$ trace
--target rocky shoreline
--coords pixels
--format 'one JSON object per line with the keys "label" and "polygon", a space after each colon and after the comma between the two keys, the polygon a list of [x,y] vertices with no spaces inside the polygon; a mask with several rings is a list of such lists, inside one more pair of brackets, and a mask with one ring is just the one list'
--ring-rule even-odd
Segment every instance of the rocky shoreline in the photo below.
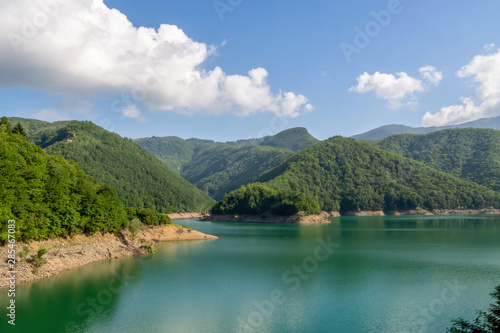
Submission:
{"label": "rocky shoreline", "polygon": [[182,219],[196,219],[201,218],[206,215],[204,213],[192,212],[190,213],[174,213],[166,214],[171,220]]}
{"label": "rocky shoreline", "polygon": [[426,216],[441,215],[445,216],[454,215],[480,215],[484,214],[493,215],[500,215],[500,209],[460,210],[431,210],[416,209],[412,210],[382,211],[353,211],[339,212],[335,211],[327,212],[323,212],[318,215],[304,215],[282,216],[269,214],[259,215],[242,215],[232,214],[208,215],[200,218],[204,221],[229,222],[269,223],[284,224],[317,224],[330,223],[329,218],[333,217],[350,216],[355,216],[359,217],[366,216],[402,216],[406,215],[410,216]]}
{"label": "rocky shoreline", "polygon": [[248,215],[226,214],[220,215],[209,215],[201,219],[204,221],[229,222],[227,221],[236,222],[263,223],[290,224],[313,224],[330,223],[329,216],[327,214],[315,215],[299,215],[285,216],[268,214],[262,215]]}
{"label": "rocky shoreline", "polygon": [[454,215],[480,215],[484,214],[491,215],[500,215],[500,209],[478,209],[480,210],[472,209],[464,210],[452,209],[444,210],[446,209],[431,210],[417,209],[412,210],[406,210],[384,211],[353,211],[340,213],[336,212],[331,212],[339,215],[336,216],[386,216],[395,215],[393,216],[411,215],[415,216],[417,215],[428,216],[441,215],[445,216]]}
{"label": "rocky shoreline", "polygon": [[[216,239],[216,236],[209,235],[187,228],[173,224],[162,226],[144,227],[134,236],[127,230],[122,230],[113,234],[107,233],[98,233],[90,236],[82,235],[76,235],[70,238],[57,238],[48,240],[31,242],[26,244],[22,243],[16,243],[16,284],[31,282],[51,277],[68,270],[80,267],[84,265],[102,260],[119,258],[147,253],[155,248],[155,243],[166,241],[206,240]],[[8,273],[9,269],[7,261],[9,248],[7,244],[0,248],[0,258],[6,258],[0,262],[0,288],[8,288]],[[38,267],[34,259],[42,247],[48,251],[41,257],[46,263]],[[23,259],[18,256],[25,247],[29,248],[29,253]]]}

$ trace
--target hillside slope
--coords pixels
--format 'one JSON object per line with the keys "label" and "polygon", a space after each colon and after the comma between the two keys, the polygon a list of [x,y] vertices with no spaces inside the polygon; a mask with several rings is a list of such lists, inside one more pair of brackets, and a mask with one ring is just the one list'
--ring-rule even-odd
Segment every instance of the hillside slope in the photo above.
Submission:
{"label": "hillside slope", "polygon": [[305,128],[293,128],[281,132],[275,135],[257,139],[242,140],[224,143],[207,140],[193,139],[183,140],[177,137],[154,137],[134,140],[137,144],[150,152],[183,177],[217,200],[222,198],[224,194],[236,189],[242,185],[255,181],[267,171],[281,164],[296,151],[309,147],[318,142]]}
{"label": "hillside slope", "polygon": [[18,134],[8,134],[0,127],[0,244],[7,240],[7,220],[15,220],[16,237],[20,241],[25,241],[50,238],[83,232],[90,233],[97,231],[114,231],[123,227],[127,222],[127,214],[115,191],[107,185],[101,185],[86,175],[84,171],[73,162],[69,162],[61,157],[48,154],[39,147],[29,142],[22,136]]}
{"label": "hillside slope", "polygon": [[500,194],[470,181],[466,181],[432,168],[424,164],[372,146],[366,143],[343,137],[333,137],[297,153],[286,162],[262,177],[260,181],[272,188],[280,190],[301,192],[315,199],[323,210],[337,210],[346,211],[412,209],[419,208],[434,209],[483,208],[500,207]]}
{"label": "hillside slope", "polygon": [[68,160],[73,160],[88,174],[98,180],[108,184],[116,190],[123,204],[127,206],[139,208],[149,208],[168,213],[172,212],[203,211],[212,205],[213,201],[210,197],[170,170],[159,160],[130,140],[119,136],[89,122],[71,121],[65,121],[41,125],[38,130],[29,134],[30,139],[48,152],[62,156]]}
{"label": "hillside slope", "polygon": [[214,199],[219,200],[227,193],[238,188],[243,185],[257,181],[263,174],[284,162],[294,153],[290,150],[261,146],[251,146],[237,147],[228,145],[224,145],[206,151],[196,156],[194,160],[184,166],[182,176],[196,186],[206,192]]}
{"label": "hillside slope", "polygon": [[500,191],[500,131],[489,129],[452,129],[439,131],[424,135],[415,135],[409,134],[392,136],[373,144],[382,149],[400,154],[400,155],[420,161],[436,169],[447,172],[461,178],[471,180],[496,191]]}

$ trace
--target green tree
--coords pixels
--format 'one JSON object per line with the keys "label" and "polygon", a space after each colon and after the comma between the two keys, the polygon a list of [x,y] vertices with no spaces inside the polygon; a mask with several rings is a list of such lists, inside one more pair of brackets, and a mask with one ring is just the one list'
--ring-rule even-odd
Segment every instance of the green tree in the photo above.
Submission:
{"label": "green tree", "polygon": [[496,333],[500,332],[500,285],[495,288],[495,290],[490,294],[495,301],[495,303],[490,304],[490,309],[486,312],[480,310],[478,315],[473,322],[469,322],[461,318],[453,320],[453,326],[447,330],[450,333]]}
{"label": "green tree", "polygon": [[27,135],[21,123],[19,121],[15,126],[12,131],[13,134],[19,134],[27,138]]}
{"label": "green tree", "polygon": [[10,122],[9,122],[7,117],[4,116],[0,118],[0,131],[6,133],[11,133],[11,126]]}

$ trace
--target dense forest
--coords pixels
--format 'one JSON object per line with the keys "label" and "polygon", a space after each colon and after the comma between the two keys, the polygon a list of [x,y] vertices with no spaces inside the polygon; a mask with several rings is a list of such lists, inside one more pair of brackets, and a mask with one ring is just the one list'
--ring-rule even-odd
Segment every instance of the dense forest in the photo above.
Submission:
{"label": "dense forest", "polygon": [[12,127],[5,117],[0,121],[0,243],[3,244],[7,239],[7,220],[16,220],[16,236],[23,241],[43,239],[78,233],[93,233],[97,231],[112,232],[128,225],[129,219],[138,218],[147,224],[163,224],[171,222],[167,217],[150,210],[125,209],[113,188],[105,184],[100,184],[88,176],[76,163],[67,161],[61,157],[49,154],[26,139],[24,127],[19,123]]}
{"label": "dense forest", "polygon": [[285,163],[264,175],[260,180],[270,187],[279,190],[301,192],[315,199],[323,210],[346,211],[413,209],[444,209],[500,207],[500,194],[470,181],[463,180],[432,168],[424,164],[372,146],[366,143],[343,137],[333,137],[297,153]]}
{"label": "dense forest", "polygon": [[214,201],[207,195],[185,180],[170,170],[159,160],[130,140],[108,131],[87,121],[67,121],[51,123],[47,123],[28,120],[29,127],[35,128],[35,132],[28,133],[28,137],[35,143],[49,153],[61,156],[69,160],[75,161],[87,174],[101,182],[106,183],[116,190],[121,202],[126,206],[156,210],[162,213],[196,211],[203,211],[212,206]]}
{"label": "dense forest", "polygon": [[452,129],[439,131],[424,135],[409,134],[392,136],[381,141],[372,143],[378,147],[424,163],[434,168],[477,183],[485,186],[496,191],[500,191],[500,131],[491,129],[478,129],[469,128],[465,129]]}
{"label": "dense forest", "polygon": [[137,144],[147,150],[184,178],[208,194],[213,198],[219,200],[226,194],[242,185],[254,182],[266,172],[282,163],[296,151],[309,147],[318,142],[305,128],[293,128],[279,133],[275,135],[257,139],[240,140],[231,142],[223,143],[206,140],[194,139],[183,140],[176,137],[154,137],[134,140]]}
{"label": "dense forest", "polygon": [[318,203],[313,200],[302,193],[289,191],[279,191],[258,183],[254,183],[240,188],[225,195],[223,199],[212,208],[212,214],[243,214],[260,215],[269,213],[277,215],[294,215],[299,213],[310,214],[319,214],[321,211]]}
{"label": "dense forest", "polygon": [[249,146],[239,147],[224,145],[224,146],[211,149],[204,152],[189,164],[185,165],[182,174],[184,178],[206,192],[214,199],[219,200],[227,193],[238,188],[242,185],[257,181],[264,174],[271,169],[281,164],[294,154],[290,150],[261,146]]}

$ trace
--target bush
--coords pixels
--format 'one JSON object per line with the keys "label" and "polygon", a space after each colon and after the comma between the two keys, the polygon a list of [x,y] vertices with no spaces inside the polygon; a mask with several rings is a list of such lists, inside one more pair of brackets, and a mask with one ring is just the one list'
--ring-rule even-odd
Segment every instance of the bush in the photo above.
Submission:
{"label": "bush", "polygon": [[132,237],[135,237],[142,226],[142,222],[139,219],[135,218],[131,220],[129,225],[128,228],[132,235]]}
{"label": "bush", "polygon": [[474,322],[470,323],[461,318],[453,320],[453,326],[447,330],[450,333],[495,333],[500,332],[500,285],[495,288],[495,290],[490,294],[496,302],[491,304],[488,312],[480,311]]}

